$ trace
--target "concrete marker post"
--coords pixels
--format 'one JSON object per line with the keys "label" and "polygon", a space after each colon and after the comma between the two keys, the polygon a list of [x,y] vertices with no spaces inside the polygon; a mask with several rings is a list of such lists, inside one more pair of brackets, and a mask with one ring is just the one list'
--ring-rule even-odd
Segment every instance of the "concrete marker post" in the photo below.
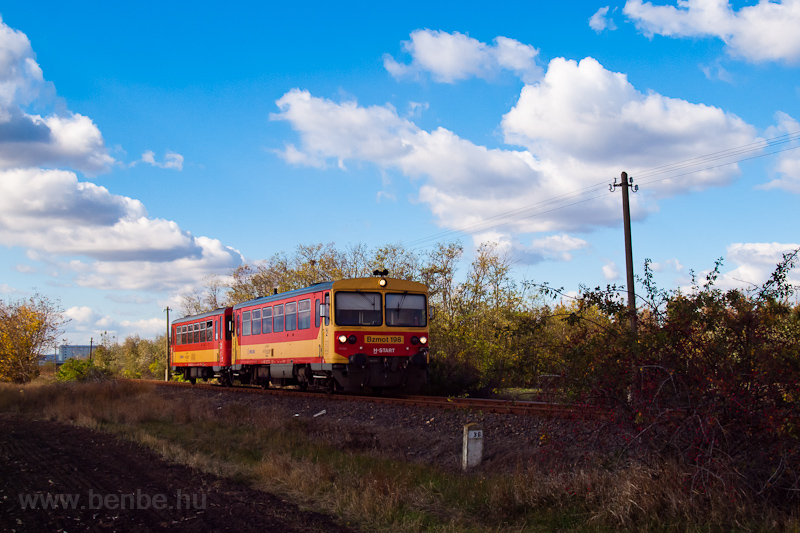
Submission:
{"label": "concrete marker post", "polygon": [[463,448],[462,469],[466,471],[481,464],[483,451],[483,429],[476,423],[468,423],[463,428]]}

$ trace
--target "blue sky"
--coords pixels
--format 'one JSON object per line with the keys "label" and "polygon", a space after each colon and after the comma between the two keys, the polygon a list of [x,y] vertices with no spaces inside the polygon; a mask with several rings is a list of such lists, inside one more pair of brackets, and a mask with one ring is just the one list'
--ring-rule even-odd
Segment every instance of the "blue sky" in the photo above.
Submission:
{"label": "blue sky", "polygon": [[311,243],[367,244],[403,243],[418,252],[446,239],[461,239],[469,258],[480,242],[496,242],[513,261],[515,277],[575,289],[625,281],[620,192],[608,193],[607,184],[626,170],[641,188],[632,198],[635,269],[651,258],[663,288],[686,287],[692,269],[700,274],[724,257],[722,288],[763,283],[782,254],[800,246],[798,204],[800,187],[800,0],[767,3],[694,0],[653,4],[636,0],[611,4],[604,2],[507,2],[466,5],[462,2],[250,4],[208,3],[9,2],[0,11],[0,297],[13,299],[39,292],[60,300],[70,320],[64,338],[73,344],[99,340],[100,334],[152,336],[164,330],[164,307],[180,308],[178,295],[197,287],[208,274],[226,275],[236,266]]}

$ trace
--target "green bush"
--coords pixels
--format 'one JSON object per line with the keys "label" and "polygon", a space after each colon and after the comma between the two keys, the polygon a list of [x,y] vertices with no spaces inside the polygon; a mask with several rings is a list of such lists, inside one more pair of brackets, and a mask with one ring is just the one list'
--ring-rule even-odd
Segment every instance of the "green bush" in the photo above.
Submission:
{"label": "green bush", "polygon": [[96,367],[93,360],[89,359],[78,359],[72,358],[65,361],[56,374],[56,379],[60,381],[80,381],[78,382],[103,380],[108,378],[109,374],[108,372]]}

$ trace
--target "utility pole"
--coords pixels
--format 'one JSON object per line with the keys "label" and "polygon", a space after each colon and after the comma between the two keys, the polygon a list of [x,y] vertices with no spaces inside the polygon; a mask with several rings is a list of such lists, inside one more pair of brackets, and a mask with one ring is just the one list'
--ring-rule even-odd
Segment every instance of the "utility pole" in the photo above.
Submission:
{"label": "utility pole", "polygon": [[170,328],[169,313],[170,309],[168,305],[165,310],[166,312],[166,324],[165,347],[166,360],[165,375],[165,381],[169,381],[170,365]]}
{"label": "utility pole", "polygon": [[612,193],[616,187],[622,187],[622,200],[625,244],[628,302],[630,328],[632,333],[636,336],[637,328],[637,318],[634,285],[634,280],[632,250],[631,228],[631,224],[629,200],[629,188],[635,192],[638,191],[638,185],[633,185],[633,179],[628,177],[627,172],[621,172],[621,182],[617,183],[616,177],[613,185],[609,184],[609,189]]}

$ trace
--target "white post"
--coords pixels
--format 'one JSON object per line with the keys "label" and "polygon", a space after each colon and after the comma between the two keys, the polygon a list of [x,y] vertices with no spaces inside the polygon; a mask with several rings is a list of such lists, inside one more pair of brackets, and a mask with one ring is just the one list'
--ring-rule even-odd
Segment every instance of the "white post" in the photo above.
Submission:
{"label": "white post", "polygon": [[483,430],[475,423],[470,423],[463,426],[463,452],[462,467],[464,471],[477,466],[481,464],[482,460],[483,446]]}

